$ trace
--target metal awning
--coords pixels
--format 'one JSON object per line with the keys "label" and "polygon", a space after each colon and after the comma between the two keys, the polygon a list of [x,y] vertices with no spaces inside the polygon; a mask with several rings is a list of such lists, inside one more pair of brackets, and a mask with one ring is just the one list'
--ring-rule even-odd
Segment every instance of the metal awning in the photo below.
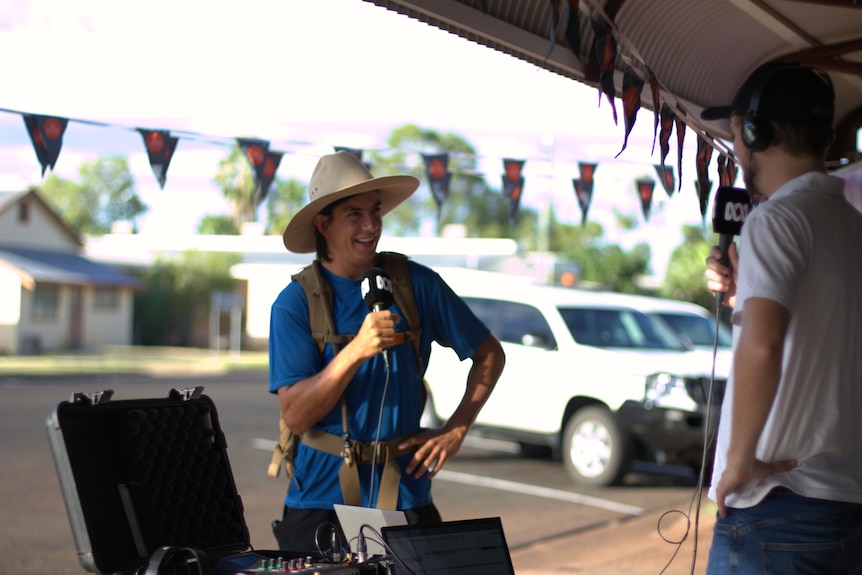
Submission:
{"label": "metal awning", "polygon": [[12,269],[21,277],[26,285],[31,286],[40,282],[76,285],[86,285],[141,288],[143,284],[136,278],[72,253],[48,251],[11,247],[0,247],[0,264]]}

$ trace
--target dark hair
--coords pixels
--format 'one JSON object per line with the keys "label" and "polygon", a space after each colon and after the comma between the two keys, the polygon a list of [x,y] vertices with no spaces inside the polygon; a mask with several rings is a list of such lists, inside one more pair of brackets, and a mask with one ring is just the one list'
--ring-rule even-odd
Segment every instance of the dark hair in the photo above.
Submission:
{"label": "dark hair", "polygon": [[771,144],[781,145],[790,153],[797,156],[810,156],[818,158],[825,158],[827,151],[833,143],[833,133],[831,125],[821,122],[794,123],[772,121],[771,126]]}
{"label": "dark hair", "polygon": [[[332,260],[328,252],[328,246],[325,238],[319,231],[316,225],[313,225],[314,230],[316,251],[316,258],[321,262],[327,262]],[[323,216],[330,220],[332,216],[335,207],[347,200],[351,196],[347,196],[331,203],[324,207],[318,214]]]}

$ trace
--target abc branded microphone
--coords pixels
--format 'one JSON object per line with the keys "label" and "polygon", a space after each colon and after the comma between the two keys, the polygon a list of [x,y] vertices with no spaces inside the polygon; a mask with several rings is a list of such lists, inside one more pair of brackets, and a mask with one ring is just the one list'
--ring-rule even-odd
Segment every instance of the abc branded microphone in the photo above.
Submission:
{"label": "abc branded microphone", "polygon": [[[391,279],[383,269],[379,268],[373,267],[364,274],[360,284],[361,295],[366,306],[371,312],[377,312],[388,308],[393,304],[394,298],[391,285]],[[385,348],[382,352],[387,368],[389,365],[389,350]]]}
{"label": "abc branded microphone", "polygon": [[[721,253],[720,262],[727,266],[729,262],[728,251],[734,237],[740,235],[743,224],[751,209],[751,197],[746,190],[729,186],[721,186],[717,190],[714,201],[713,216],[713,231],[719,235],[719,249]],[[723,293],[719,293],[719,303],[723,297]]]}

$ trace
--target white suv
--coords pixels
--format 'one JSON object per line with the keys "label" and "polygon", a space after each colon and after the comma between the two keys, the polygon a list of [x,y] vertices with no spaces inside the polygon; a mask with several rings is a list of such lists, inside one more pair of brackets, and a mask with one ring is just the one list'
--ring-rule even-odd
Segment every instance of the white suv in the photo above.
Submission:
{"label": "white suv", "polygon": [[[479,414],[473,431],[484,436],[515,441],[527,449],[540,445],[560,455],[568,474],[578,484],[596,486],[620,483],[634,459],[689,465],[699,470],[702,458],[711,366],[702,354],[688,350],[667,326],[625,303],[626,295],[536,285],[526,277],[462,269],[438,269],[441,275],[500,340],[506,353],[506,366],[491,397]],[[461,401],[469,362],[461,362],[451,350],[436,348],[426,374],[430,409],[437,420],[445,419]],[[713,389],[711,429],[714,425],[725,383],[720,379]]]}

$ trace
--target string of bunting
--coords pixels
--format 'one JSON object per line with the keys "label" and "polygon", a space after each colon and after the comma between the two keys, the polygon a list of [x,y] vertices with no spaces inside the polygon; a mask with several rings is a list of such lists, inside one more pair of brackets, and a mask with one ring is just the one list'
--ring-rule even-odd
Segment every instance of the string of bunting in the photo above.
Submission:
{"label": "string of bunting", "polygon": [[[141,135],[151,168],[160,189],[164,189],[170,164],[180,140],[202,140],[213,144],[239,146],[248,162],[253,174],[259,204],[265,200],[285,152],[270,149],[270,141],[259,138],[222,138],[194,132],[124,126],[87,120],[37,114],[1,108],[0,111],[21,115],[44,175],[47,169],[53,170],[62,148],[63,136],[70,122],[135,131]],[[434,154],[420,153],[424,163],[426,177],[437,208],[437,218],[439,223],[443,206],[448,196],[453,175],[466,175],[484,177],[482,173],[469,169],[454,170],[449,167],[450,153]],[[501,192],[508,205],[510,223],[516,223],[525,183],[523,169],[527,159],[504,158]],[[662,152],[662,162],[654,165],[659,181],[669,197],[673,196],[676,178],[672,166],[665,165],[671,128],[679,120],[663,108],[661,119],[660,144]],[[578,162],[580,177],[572,179],[574,194],[582,213],[581,223],[585,226],[593,196],[594,176],[598,163]],[[698,142],[698,177],[695,184],[701,198],[701,216],[705,217],[705,203],[711,183],[705,173],[713,148],[701,137]],[[649,220],[655,181],[647,177],[636,179],[635,186],[645,221]],[[722,155],[718,173],[722,182],[735,180],[735,167],[731,160]],[[349,147],[333,146],[336,151],[343,150],[351,153],[361,160],[363,150]],[[680,171],[682,150],[682,129],[678,128],[678,145],[680,149]],[[627,119],[633,113],[623,97]],[[627,120],[626,140],[634,120]],[[295,144],[311,146],[311,142],[291,142]],[[631,84],[637,88],[642,84],[630,79]],[[455,154],[464,157],[469,154]]]}

